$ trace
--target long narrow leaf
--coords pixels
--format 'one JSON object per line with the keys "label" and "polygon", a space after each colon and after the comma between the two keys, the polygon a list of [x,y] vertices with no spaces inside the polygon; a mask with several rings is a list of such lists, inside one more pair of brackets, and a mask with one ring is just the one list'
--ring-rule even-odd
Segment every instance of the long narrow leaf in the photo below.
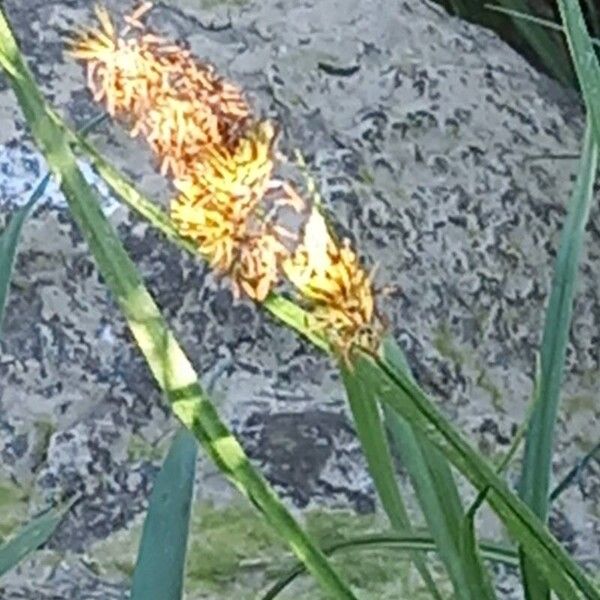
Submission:
{"label": "long narrow leaf", "polygon": [[[409,533],[411,534],[394,533],[392,534],[375,534],[367,535],[342,541],[323,548],[323,552],[328,556],[344,551],[358,551],[383,548],[411,552],[438,552],[438,546],[432,537],[428,534]],[[480,545],[480,553],[485,559],[513,567],[518,566],[519,562],[516,550],[494,543],[482,541]],[[276,582],[270,588],[261,598],[261,600],[272,600],[299,576],[305,572],[303,565],[299,563],[294,566]]]}
{"label": "long narrow leaf", "polygon": [[[568,56],[563,46],[560,41],[555,39],[542,28],[535,25],[528,25],[521,20],[515,18],[514,24],[523,37],[536,53],[539,59],[551,73],[555,75],[563,84],[572,85],[574,81],[573,74],[568,60]],[[527,11],[528,7],[527,3],[523,0],[498,0],[506,8],[523,13]]]}
{"label": "long narrow leaf", "polygon": [[574,585],[592,600],[600,600],[600,592],[591,582],[583,571],[570,557],[529,508],[511,492],[505,482],[500,479],[493,469],[471,446],[441,414],[422,390],[403,373],[396,371],[380,359],[376,361],[363,354],[354,367],[369,384],[378,387],[380,398],[414,427],[423,433],[474,486],[478,490],[490,487],[488,502],[518,543],[522,544],[530,555],[535,558],[553,587],[562,598],[569,599],[577,597],[568,577],[572,578]]}
{"label": "long narrow leaf", "polygon": [[[496,474],[501,475],[514,457],[524,438],[533,411],[539,400],[539,386],[541,378],[539,356],[536,356],[536,373],[532,398],[526,419],[520,425],[508,450],[502,458],[496,468]],[[471,549],[473,558],[480,563],[482,557],[478,554],[477,547],[475,524],[475,519],[477,512],[486,499],[491,488],[487,487],[480,491],[468,510],[465,517],[462,528],[462,546]]]}
{"label": "long narrow leaf", "polygon": [[0,577],[8,571],[18,564],[21,560],[44,544],[51,536],[74,502],[71,502],[66,505],[51,509],[38,516],[31,520],[8,541],[0,547]]}
{"label": "long narrow leaf", "polygon": [[7,301],[11,278],[21,232],[23,225],[36,202],[43,194],[51,176],[48,173],[40,182],[37,186],[26,204],[14,212],[4,230],[0,236],[0,340],[2,337],[2,327],[4,312]]}
{"label": "long narrow leaf", "polygon": [[574,481],[578,479],[586,466],[595,456],[600,454],[600,441],[577,462],[577,463],[554,488],[550,495],[550,503],[554,502]]}
{"label": "long narrow leaf", "polygon": [[[456,596],[481,600],[494,597],[493,591],[486,596],[482,596],[482,590],[490,591],[489,578],[481,561],[477,555],[477,548],[463,543],[461,537],[461,523],[464,519],[464,513],[455,481],[446,459],[428,440],[388,406],[384,404],[383,409],[388,429],[410,478],[426,520],[439,549],[439,554],[447,569],[454,586]],[[389,364],[412,379],[412,375],[404,354],[393,338],[388,336],[383,342],[383,355]]]}
{"label": "long narrow leaf", "polygon": [[154,485],[144,526],[132,582],[131,600],[181,600],[183,592],[184,571],[194,479],[196,470],[197,440],[188,430],[181,428],[176,435]]}
{"label": "long narrow leaf", "polygon": [[145,288],[136,269],[100,208],[96,196],[77,167],[67,133],[53,117],[21,56],[4,15],[0,9],[0,62],[5,69],[26,119],[53,172],[57,175],[74,218],[84,235],[101,273],[116,298],[134,336],[159,386],[165,391],[174,413],[203,445],[209,454],[233,482],[261,511],[266,519],[286,541],[325,590],[335,598],[355,598],[348,587],[341,581],[324,556],[300,527],[259,473],[251,464],[238,441],[229,431],[204,393],[192,365],[166,324],[152,298]]}
{"label": "long narrow leaf", "polygon": [[[387,441],[385,431],[381,419],[375,395],[366,389],[361,380],[348,370],[344,364],[340,366],[357,433],[372,477],[380,499],[391,523],[394,528],[410,533],[412,529],[410,519],[398,487],[392,456]],[[410,556],[433,598],[438,600],[442,598],[421,555],[414,553]]]}
{"label": "long narrow leaf", "polygon": [[591,118],[595,141],[600,145],[600,65],[594,49],[592,40],[588,32],[580,5],[578,0],[558,0],[558,5],[564,27],[568,45],[588,113]]}
{"label": "long narrow leaf", "polygon": [[[563,26],[553,21],[508,8],[491,4],[485,4],[485,8],[493,11],[513,17],[513,18],[536,24],[551,30],[558,31],[564,34],[565,30]],[[600,46],[600,41],[596,38],[591,38],[591,41],[594,46]]]}
{"label": "long narrow leaf", "polygon": [[[570,326],[573,301],[585,231],[593,195],[593,186],[598,165],[598,146],[594,139],[592,126],[587,126],[582,157],[566,220],[561,235],[545,322],[540,355],[541,365],[541,376],[539,386],[540,401],[536,405],[528,428],[519,491],[522,498],[542,520],[546,520],[548,511],[552,455],[555,430]],[[549,592],[536,574],[535,565],[529,566],[524,556],[523,569],[525,587],[530,598],[548,597]]]}

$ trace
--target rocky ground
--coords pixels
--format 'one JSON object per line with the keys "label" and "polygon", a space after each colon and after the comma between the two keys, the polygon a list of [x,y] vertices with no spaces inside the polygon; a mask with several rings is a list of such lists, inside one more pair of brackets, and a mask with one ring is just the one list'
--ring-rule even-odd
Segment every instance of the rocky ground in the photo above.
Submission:
{"label": "rocky ground", "polygon": [[[396,287],[383,306],[421,384],[485,456],[504,453],[527,408],[552,266],[582,138],[583,113],[576,96],[541,75],[490,32],[455,20],[424,0],[405,2],[343,0],[265,1],[172,0],[156,3],[148,22],[162,34],[186,41],[195,52],[245,87],[258,110],[283,124],[283,151],[302,147],[329,209],[370,265],[379,264],[378,284]],[[0,346],[0,471],[5,530],[63,495],[81,494],[81,499],[54,536],[48,549],[3,580],[2,599],[121,598],[127,577],[110,574],[90,554],[139,525],[160,459],[176,427],[55,187],[51,188],[25,227]],[[375,507],[372,485],[353,432],[339,378],[331,362],[249,303],[235,302],[202,264],[177,250],[118,204],[90,169],[85,170],[105,198],[105,207],[158,303],[204,379],[216,378],[215,393],[220,411],[280,493],[296,508],[342,507],[369,514]],[[600,323],[600,213],[594,206],[588,228],[567,361],[568,367],[553,468],[556,482],[598,441],[600,365],[598,330]],[[98,112],[87,94],[81,68],[63,55],[64,38],[74,26],[91,22],[92,2],[81,0],[6,0],[4,5],[22,47],[48,99],[78,125]],[[0,219],[24,201],[45,170],[9,88],[0,76]],[[600,469],[596,463],[582,474],[582,485],[569,488],[553,506],[552,529],[578,558],[597,562],[600,555]],[[161,203],[170,193],[141,143],[130,140],[118,125],[104,124],[92,141]],[[199,458],[197,500],[225,504],[234,495],[206,458]],[[130,8],[112,0],[105,3],[114,15]],[[488,534],[503,535],[494,522],[486,517]],[[194,597],[226,597],[214,590]],[[507,585],[503,598],[519,598]]]}

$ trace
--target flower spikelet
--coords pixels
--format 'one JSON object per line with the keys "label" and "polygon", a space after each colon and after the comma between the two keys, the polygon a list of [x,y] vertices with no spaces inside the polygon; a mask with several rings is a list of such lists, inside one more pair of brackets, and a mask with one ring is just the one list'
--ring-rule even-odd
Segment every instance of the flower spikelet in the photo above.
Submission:
{"label": "flower spikelet", "polygon": [[327,334],[341,353],[346,362],[350,364],[350,350],[356,345],[374,353],[378,348],[382,327],[376,314],[371,276],[361,267],[357,256],[352,249],[348,240],[337,243],[329,233],[324,218],[317,208],[314,206],[305,227],[304,241],[297,249],[292,258],[285,262],[284,269],[287,277],[308,302],[314,328]]}
{"label": "flower spikelet", "polygon": [[151,5],[146,2],[128,19],[129,25],[119,33],[105,9],[97,7],[96,12],[100,27],[83,30],[71,43],[70,54],[85,62],[88,85],[96,101],[104,103],[109,114],[122,118],[128,122],[133,136],[142,135],[161,161],[161,173],[182,176],[200,160],[206,148],[214,144],[231,146],[252,120],[250,108],[240,89],[216,73],[214,67],[195,58],[188,49],[145,31],[138,19]]}
{"label": "flower spikelet", "polygon": [[206,160],[196,165],[196,169],[184,177],[175,180],[174,185],[181,193],[171,203],[171,217],[181,233],[195,241],[199,249],[210,261],[212,266],[223,272],[231,272],[234,260],[239,253],[239,246],[247,237],[247,224],[251,213],[262,198],[270,181],[273,167],[271,148],[275,133],[271,124],[265,120],[239,141],[234,152],[225,147],[214,145],[205,151]]}

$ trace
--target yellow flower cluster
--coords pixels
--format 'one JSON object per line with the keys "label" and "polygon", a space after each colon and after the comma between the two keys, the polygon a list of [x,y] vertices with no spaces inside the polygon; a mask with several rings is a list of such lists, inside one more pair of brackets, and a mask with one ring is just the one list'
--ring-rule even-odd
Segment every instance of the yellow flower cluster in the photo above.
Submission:
{"label": "yellow flower cluster", "polygon": [[342,350],[346,362],[350,362],[349,353],[354,343],[374,353],[377,349],[383,332],[381,322],[376,314],[371,277],[362,268],[348,240],[343,240],[341,244],[336,243],[328,231],[324,218],[317,207],[313,207],[309,218],[305,226],[303,240],[296,250],[293,256],[284,263],[283,267],[286,277],[299,291],[303,298],[309,301],[315,329],[324,332],[338,349]]}
{"label": "yellow flower cluster", "polygon": [[[299,196],[291,184],[274,178],[277,130],[270,121],[256,119],[241,90],[216,73],[213,67],[196,59],[188,49],[148,32],[140,20],[152,5],[146,2],[125,19],[126,25],[118,33],[107,11],[96,7],[99,28],[81,30],[71,44],[70,53],[85,63],[88,86],[95,100],[104,104],[109,113],[128,124],[132,136],[143,136],[158,158],[162,175],[169,175],[178,194],[171,204],[171,218],[181,234],[193,240],[201,252],[218,272],[230,276],[236,293],[240,292],[257,301],[265,300],[283,273],[307,302],[316,328],[324,331],[347,359],[354,343],[375,351],[379,342],[380,328],[374,305],[372,282],[360,265],[348,242],[335,243],[317,209]],[[290,207],[300,215],[310,215],[300,233],[294,233],[280,225],[267,205]]]}

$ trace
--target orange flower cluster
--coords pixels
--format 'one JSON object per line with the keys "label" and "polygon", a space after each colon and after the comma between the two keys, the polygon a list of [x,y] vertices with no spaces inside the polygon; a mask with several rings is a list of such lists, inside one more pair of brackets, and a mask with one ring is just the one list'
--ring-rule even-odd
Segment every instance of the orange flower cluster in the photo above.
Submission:
{"label": "orange flower cluster", "polygon": [[383,330],[381,322],[376,313],[373,293],[372,276],[367,275],[359,263],[357,256],[350,246],[349,240],[343,240],[341,244],[336,243],[328,231],[324,218],[317,208],[314,206],[305,227],[303,240],[292,257],[282,265],[287,278],[310,303],[314,329],[325,333],[337,348],[341,350],[347,363],[350,363],[349,352],[355,344],[373,353],[377,350]]}
{"label": "orange flower cluster", "polygon": [[[274,178],[277,132],[272,123],[254,116],[241,90],[217,74],[212,66],[199,61],[187,49],[148,32],[139,20],[152,4],[146,2],[125,19],[126,26],[118,33],[106,10],[95,8],[100,27],[80,31],[70,47],[71,54],[86,64],[88,86],[96,101],[103,102],[110,114],[124,120],[130,127],[131,135],[144,137],[160,161],[160,173],[170,176],[179,195],[171,203],[171,216],[180,233],[194,241],[200,251],[219,272],[230,276],[237,294],[241,291],[256,301],[264,300],[284,273],[308,303],[316,328],[324,331],[346,355],[354,343],[376,349],[378,341],[365,343],[364,332],[374,332],[379,321],[375,313],[371,280],[365,273],[347,242],[338,245],[329,234],[322,216],[295,192],[291,184]],[[274,215],[280,206],[291,207],[297,214],[310,215],[302,231],[302,239],[278,222]]]}

